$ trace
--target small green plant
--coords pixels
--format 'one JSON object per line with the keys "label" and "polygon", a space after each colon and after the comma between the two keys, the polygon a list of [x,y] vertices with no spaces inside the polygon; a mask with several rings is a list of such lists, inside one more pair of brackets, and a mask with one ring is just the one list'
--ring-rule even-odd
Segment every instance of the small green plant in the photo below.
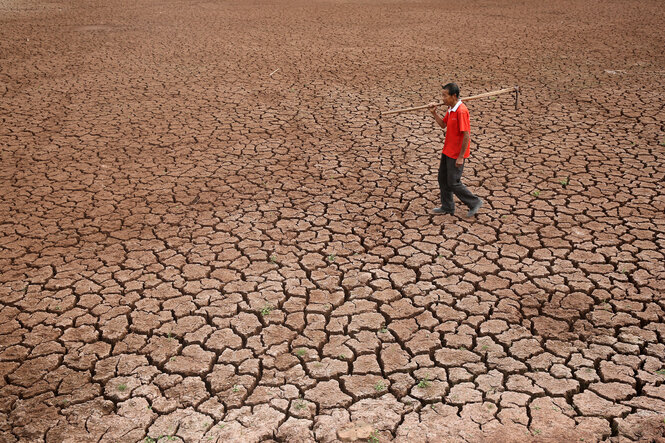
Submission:
{"label": "small green plant", "polygon": [[536,406],[534,406],[533,409],[536,410],[540,410],[540,407]]}
{"label": "small green plant", "polygon": [[560,180],[559,183],[564,187],[566,187],[569,183],[569,177],[567,177],[565,178]]}
{"label": "small green plant", "polygon": [[368,439],[368,443],[379,443],[378,430],[374,430]]}
{"label": "small green plant", "polygon": [[167,339],[171,340],[173,339],[173,335],[172,332],[168,332],[167,337]]}
{"label": "small green plant", "polygon": [[533,431],[535,435],[539,435],[541,432],[542,431],[538,429],[534,429],[534,431]]}
{"label": "small green plant", "polygon": [[333,262],[337,259],[336,258],[335,254],[331,254],[329,255],[328,255],[327,259],[329,262]]}
{"label": "small green plant", "polygon": [[221,423],[216,426],[220,429],[224,429],[226,425],[223,423]]}
{"label": "small green plant", "polygon": [[307,350],[302,348],[297,350],[296,351],[296,355],[300,357],[302,357],[306,355],[307,354]]}
{"label": "small green plant", "polygon": [[145,437],[145,438],[144,442],[147,443],[156,443],[156,440],[150,437]]}
{"label": "small green plant", "polygon": [[176,360],[176,356],[172,356],[170,359],[170,361],[175,361]]}
{"label": "small green plant", "polygon": [[489,348],[488,345],[483,345],[481,348],[481,350],[485,351],[486,350]]}
{"label": "small green plant", "polygon": [[380,392],[384,390],[385,390],[386,387],[384,383],[382,382],[377,382],[374,387],[375,391]]}
{"label": "small green plant", "polygon": [[235,394],[236,393],[240,391],[240,387],[236,384],[234,386],[233,384],[232,390]]}
{"label": "small green plant", "polygon": [[425,377],[419,380],[418,384],[417,385],[419,388],[424,389],[430,386],[430,384],[429,375],[425,375]]}
{"label": "small green plant", "polygon": [[272,254],[273,255],[270,255],[269,259],[271,263],[276,263],[277,258],[276,255]]}
{"label": "small green plant", "polygon": [[432,410],[436,411],[436,406],[433,404],[430,405],[430,406]]}
{"label": "small green plant", "polygon": [[656,370],[656,374],[663,375],[665,375],[665,369],[661,369],[657,371]]}
{"label": "small green plant", "polygon": [[306,402],[301,398],[299,398],[294,404],[294,406],[296,410],[301,410],[305,408],[306,406]]}
{"label": "small green plant", "polygon": [[387,333],[388,331],[388,329],[384,326],[382,326],[379,330],[380,333]]}
{"label": "small green plant", "polygon": [[118,391],[123,392],[127,389],[127,385],[125,384],[121,384],[117,386]]}
{"label": "small green plant", "polygon": [[271,312],[273,309],[274,308],[270,305],[265,305],[261,310],[260,312],[262,316],[268,316]]}
{"label": "small green plant", "polygon": [[459,350],[466,350],[466,347],[464,345],[460,345],[462,346],[459,346]]}
{"label": "small green plant", "polygon": [[346,360],[347,357],[343,354],[341,354],[336,357],[340,360]]}
{"label": "small green plant", "polygon": [[488,403],[487,409],[491,409],[490,410],[494,408],[494,404],[490,403],[489,405]]}
{"label": "small green plant", "polygon": [[57,305],[59,306],[55,306],[55,310],[58,311],[60,311],[62,309],[61,306]]}
{"label": "small green plant", "polygon": [[531,193],[534,197],[538,197],[540,195],[540,191],[539,190],[535,190]]}

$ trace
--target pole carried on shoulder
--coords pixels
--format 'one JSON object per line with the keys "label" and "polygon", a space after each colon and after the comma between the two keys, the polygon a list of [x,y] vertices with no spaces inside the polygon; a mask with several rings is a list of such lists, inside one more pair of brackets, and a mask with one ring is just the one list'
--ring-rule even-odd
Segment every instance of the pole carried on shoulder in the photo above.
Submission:
{"label": "pole carried on shoulder", "polygon": [[[498,95],[502,94],[511,93],[515,93],[515,108],[518,109],[519,99],[519,86],[514,86],[516,87],[498,90],[467,97],[461,99],[462,101],[466,101]],[[387,111],[381,112],[380,116],[395,114],[419,110],[428,108],[430,105],[424,105],[422,106]],[[437,106],[441,106],[446,103],[437,103]]]}

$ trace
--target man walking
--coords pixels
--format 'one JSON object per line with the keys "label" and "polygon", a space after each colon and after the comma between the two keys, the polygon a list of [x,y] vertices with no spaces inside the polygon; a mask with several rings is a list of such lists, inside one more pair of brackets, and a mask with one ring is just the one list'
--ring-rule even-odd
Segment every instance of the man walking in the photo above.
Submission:
{"label": "man walking", "polygon": [[484,202],[472,193],[461,181],[465,160],[470,154],[470,118],[468,109],[459,98],[459,86],[454,83],[447,83],[443,88],[443,101],[449,107],[443,118],[437,114],[435,102],[430,104],[429,109],[440,127],[446,130],[444,146],[442,152],[438,174],[438,179],[441,195],[441,206],[434,209],[433,214],[454,214],[454,206],[453,193],[468,207],[467,217],[471,217],[476,214]]}

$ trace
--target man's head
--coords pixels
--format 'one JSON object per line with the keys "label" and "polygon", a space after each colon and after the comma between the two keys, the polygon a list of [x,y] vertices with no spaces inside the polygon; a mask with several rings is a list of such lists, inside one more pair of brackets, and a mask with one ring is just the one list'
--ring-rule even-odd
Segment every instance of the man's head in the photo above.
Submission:
{"label": "man's head", "polygon": [[459,93],[460,91],[458,85],[455,83],[449,83],[443,86],[443,101],[447,106],[452,107],[456,104],[459,98]]}

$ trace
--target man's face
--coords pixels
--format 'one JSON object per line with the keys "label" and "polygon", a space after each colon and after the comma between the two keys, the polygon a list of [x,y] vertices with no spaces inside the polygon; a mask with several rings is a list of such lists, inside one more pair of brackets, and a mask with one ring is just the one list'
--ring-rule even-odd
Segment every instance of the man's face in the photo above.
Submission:
{"label": "man's face", "polygon": [[457,102],[457,97],[449,94],[447,89],[443,89],[443,100],[445,104],[449,107],[454,107]]}

